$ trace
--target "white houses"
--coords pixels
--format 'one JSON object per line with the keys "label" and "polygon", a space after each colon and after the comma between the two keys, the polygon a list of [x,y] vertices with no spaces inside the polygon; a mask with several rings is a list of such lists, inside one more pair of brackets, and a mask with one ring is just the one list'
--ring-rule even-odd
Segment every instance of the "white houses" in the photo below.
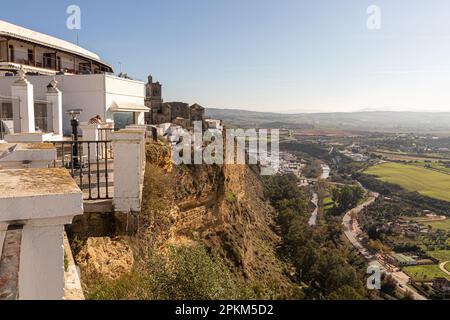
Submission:
{"label": "white houses", "polygon": [[[14,133],[39,131],[44,132],[53,132],[53,123],[50,104],[58,101],[48,101],[49,85],[53,80],[57,80],[57,89],[61,92],[62,114],[71,109],[82,109],[83,111],[78,118],[81,122],[87,122],[92,118],[99,115],[105,120],[114,121],[116,128],[120,129],[132,124],[140,125],[145,123],[145,112],[150,111],[145,105],[145,83],[111,75],[112,69],[108,64],[101,61],[98,55],[68,42],[4,22],[0,20],[0,119],[1,131],[14,131]],[[17,94],[12,88],[18,77],[18,73],[26,73],[26,79],[30,84],[27,89],[30,104],[34,104],[34,110],[25,114],[17,110]],[[68,116],[63,116],[62,125],[64,134],[70,134],[70,120]],[[30,125],[19,128],[11,128],[11,124],[19,122]],[[50,56],[41,56],[41,51],[47,52]]]}

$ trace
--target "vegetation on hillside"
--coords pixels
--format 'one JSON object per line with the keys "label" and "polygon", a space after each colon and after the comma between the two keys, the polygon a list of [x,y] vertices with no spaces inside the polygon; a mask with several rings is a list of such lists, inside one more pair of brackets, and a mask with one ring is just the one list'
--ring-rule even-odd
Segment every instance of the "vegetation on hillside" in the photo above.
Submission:
{"label": "vegetation on hillside", "polygon": [[343,214],[349,210],[356,207],[363,198],[365,193],[361,187],[357,186],[345,186],[341,188],[334,188],[332,191],[332,199],[334,204],[332,209],[329,212],[333,215],[338,215],[338,216]]}
{"label": "vegetation on hillside", "polygon": [[167,246],[165,253],[157,253],[148,247],[138,253],[139,260],[134,263],[133,271],[115,280],[101,280],[89,291],[89,298],[96,300],[131,300],[135,299],[144,300],[182,300],[245,299],[254,298],[252,290],[236,280],[220,260],[212,258],[202,245],[195,245],[191,246]]}
{"label": "vegetation on hillside", "polygon": [[358,259],[342,245],[336,242],[336,232],[339,236],[342,231],[334,219],[327,220],[321,227],[312,228],[307,224],[308,214],[308,197],[298,188],[295,176],[291,175],[277,175],[266,179],[266,194],[279,215],[277,219],[280,227],[283,240],[283,245],[280,253],[283,258],[292,263],[295,268],[295,281],[304,286],[305,299],[365,299],[367,295],[360,273],[348,262],[354,259],[356,265]]}

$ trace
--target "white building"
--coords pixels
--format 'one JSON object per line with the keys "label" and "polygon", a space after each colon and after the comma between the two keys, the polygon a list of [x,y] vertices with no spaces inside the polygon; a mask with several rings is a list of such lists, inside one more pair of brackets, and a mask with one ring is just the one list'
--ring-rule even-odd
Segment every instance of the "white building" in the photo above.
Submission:
{"label": "white building", "polygon": [[0,20],[0,74],[14,73],[23,67],[26,72],[31,72],[41,74],[53,75],[59,72],[75,74],[84,73],[92,73],[113,72],[112,67],[106,63],[102,61],[98,55],[75,44],[44,34],[25,28]]}
{"label": "white building", "polygon": [[223,122],[222,120],[212,119],[207,119],[205,120],[206,128],[209,130],[223,132]]}
{"label": "white building", "polygon": [[[143,82],[117,77],[111,74],[112,68],[100,59],[98,55],[68,42],[8,23],[0,21],[0,122],[3,126],[0,130],[5,130],[5,121],[10,119],[10,123],[19,121],[16,117],[24,118],[26,115],[18,113],[14,102],[17,98],[11,88],[17,78],[18,71],[23,70],[30,85],[27,90],[34,103],[34,115],[29,115],[35,119],[28,119],[35,122],[35,128],[30,128],[28,132],[32,132],[36,129],[43,132],[51,130],[49,123],[51,119],[48,104],[46,98],[49,83],[55,78],[58,83],[57,87],[62,92],[62,114],[71,109],[83,109],[82,114],[77,118],[82,122],[86,122],[98,114],[105,120],[114,121],[116,128],[122,128],[131,124],[144,124],[144,114],[150,110],[144,105],[145,95],[145,86]],[[65,134],[70,134],[70,120],[69,116],[63,116],[63,130]]]}

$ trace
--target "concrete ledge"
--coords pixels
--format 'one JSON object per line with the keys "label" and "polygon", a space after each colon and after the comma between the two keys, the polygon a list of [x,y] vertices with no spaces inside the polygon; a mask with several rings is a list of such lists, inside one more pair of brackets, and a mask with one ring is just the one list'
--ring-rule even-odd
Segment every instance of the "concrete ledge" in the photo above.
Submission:
{"label": "concrete ledge", "polygon": [[114,132],[111,133],[111,139],[114,141],[126,141],[135,140],[140,142],[145,136],[145,130],[143,129],[123,129],[118,131]]}
{"label": "concrete ledge", "polygon": [[13,169],[14,168],[18,169],[23,167],[42,168],[48,167],[57,157],[56,150],[52,144],[36,143],[20,143],[16,144],[6,143],[2,143],[0,146],[0,154],[12,150],[10,153],[0,160],[0,169],[9,168]]}
{"label": "concrete ledge", "polygon": [[53,135],[52,133],[18,133],[16,134],[10,134],[5,136],[4,140],[10,143],[30,143],[28,142],[41,143],[51,140]]}
{"label": "concrete ledge", "polygon": [[2,205],[0,207],[0,223],[12,221],[62,218],[64,221],[66,218],[71,220],[74,215],[79,215],[83,213],[83,208],[82,193],[74,180],[66,169],[58,169],[34,169],[0,170],[0,201]]}
{"label": "concrete ledge", "polygon": [[107,200],[95,201],[84,201],[84,213],[111,213],[113,210],[112,198]]}
{"label": "concrete ledge", "polygon": [[82,288],[80,278],[77,267],[75,263],[70,245],[66,234],[64,232],[64,252],[68,262],[67,270],[64,273],[65,282],[64,295],[64,300],[85,300],[84,294]]}

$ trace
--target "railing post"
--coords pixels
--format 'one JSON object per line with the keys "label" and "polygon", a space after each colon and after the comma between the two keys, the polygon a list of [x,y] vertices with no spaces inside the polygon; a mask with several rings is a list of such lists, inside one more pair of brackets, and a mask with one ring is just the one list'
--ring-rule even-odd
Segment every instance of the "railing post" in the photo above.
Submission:
{"label": "railing post", "polygon": [[63,135],[62,112],[62,95],[61,91],[57,87],[57,81],[53,79],[47,87],[47,91],[46,96],[47,102],[52,105],[51,112],[51,117],[52,121],[47,124],[52,126],[51,130],[53,131],[55,135]]}
{"label": "railing post", "polygon": [[[80,128],[82,132],[83,141],[99,141],[99,131],[100,125],[98,124],[81,123]],[[100,149],[97,153],[97,149],[94,145],[94,148],[88,148],[88,147],[87,143],[83,143],[83,154],[88,156],[90,162],[95,162],[97,159],[101,154],[101,150]]]}
{"label": "railing post", "polygon": [[21,71],[20,69],[18,78],[11,87],[11,93],[12,97],[18,99],[19,108],[13,112],[15,112],[14,117],[20,118],[20,132],[33,133],[35,132],[35,126],[34,103],[34,98],[33,85],[26,79],[25,74],[22,69]]}
{"label": "railing post", "polygon": [[114,152],[114,197],[113,201],[115,212],[124,213],[135,212],[139,212],[141,207],[142,187],[144,172],[143,164],[145,160],[143,157],[143,148],[145,141],[145,132],[141,130],[129,130],[125,129],[112,133],[113,146]]}

